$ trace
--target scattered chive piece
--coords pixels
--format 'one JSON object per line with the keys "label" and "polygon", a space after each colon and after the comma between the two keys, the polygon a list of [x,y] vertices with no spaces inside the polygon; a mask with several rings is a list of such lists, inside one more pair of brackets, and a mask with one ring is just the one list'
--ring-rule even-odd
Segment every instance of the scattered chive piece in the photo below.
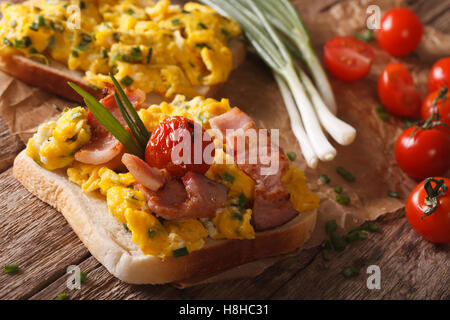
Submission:
{"label": "scattered chive piece", "polygon": [[19,270],[19,265],[17,264],[6,264],[4,267],[4,273],[9,274],[17,273]]}
{"label": "scattered chive piece", "polygon": [[80,279],[81,283],[85,283],[87,279],[87,272],[80,272]]}
{"label": "scattered chive piece", "polygon": [[335,251],[340,252],[344,251],[346,246],[346,242],[344,238],[335,234],[331,234],[331,237],[330,235],[331,242]]}
{"label": "scattered chive piece", "polygon": [[176,25],[180,23],[182,21],[179,19],[174,19],[171,21],[173,25],[174,23]]}
{"label": "scattered chive piece", "polygon": [[229,36],[229,32],[224,28],[221,28],[220,30],[223,35],[228,37]]}
{"label": "scattered chive piece", "polygon": [[389,197],[395,198],[399,198],[399,194],[397,192],[389,190],[387,194]]}
{"label": "scattered chive piece", "polygon": [[52,107],[56,110],[61,112],[61,110],[59,106],[55,104],[52,104]]}
{"label": "scattered chive piece", "polygon": [[155,237],[154,236],[156,235],[156,230],[152,229],[149,229],[148,232],[148,234],[151,239]]}
{"label": "scattered chive piece", "polygon": [[390,117],[388,113],[386,111],[383,105],[379,105],[376,107],[376,111],[380,119],[384,121],[388,121]]}
{"label": "scattered chive piece", "polygon": [[188,255],[189,253],[187,248],[185,247],[183,247],[172,251],[174,257],[176,258]]}
{"label": "scattered chive piece", "polygon": [[297,156],[295,152],[289,152],[288,151],[287,156],[290,161],[295,161],[295,160]]}
{"label": "scattered chive piece", "polygon": [[361,229],[361,226],[356,226],[348,230],[348,234],[358,231],[362,230]]}
{"label": "scattered chive piece", "polygon": [[351,182],[355,181],[355,177],[348,171],[344,168],[342,167],[338,167],[337,169],[337,173],[342,176],[345,180]]}
{"label": "scattered chive piece", "polygon": [[344,238],[347,243],[353,242],[359,239],[359,232],[361,231],[356,231],[352,232],[349,232]]}
{"label": "scattered chive piece", "polygon": [[11,47],[12,45],[11,41],[6,38],[3,39],[3,44],[7,46]]}
{"label": "scattered chive piece", "polygon": [[342,273],[344,277],[349,278],[358,276],[360,272],[358,271],[360,270],[352,266],[351,266],[344,269]]}
{"label": "scattered chive piece", "polygon": [[123,224],[124,229],[128,232],[130,231],[126,223]]}
{"label": "scattered chive piece", "polygon": [[346,205],[350,204],[351,200],[349,199],[351,198],[345,195],[339,195],[339,193],[336,197],[336,200],[339,204]]}
{"label": "scattered chive piece", "polygon": [[41,26],[45,26],[46,24],[44,17],[41,15],[39,15],[38,18],[38,25]]}
{"label": "scattered chive piece", "polygon": [[239,193],[238,200],[238,206],[242,209],[244,209],[247,202],[247,200],[244,194],[242,192],[240,195]]}
{"label": "scattered chive piece", "polygon": [[122,78],[120,82],[121,82],[121,84],[127,87],[128,87],[135,81],[132,78],[127,75],[123,78]]}
{"label": "scattered chive piece", "polygon": [[125,12],[129,15],[133,15],[135,13],[133,9],[129,9]]}
{"label": "scattered chive piece", "polygon": [[373,31],[369,29],[365,29],[364,31],[355,35],[355,39],[356,37],[357,39],[367,43],[371,42],[375,37],[374,38],[374,33]]}
{"label": "scattered chive piece", "polygon": [[327,239],[325,240],[321,243],[321,248],[325,250],[331,250],[332,248],[330,240]]}
{"label": "scattered chive piece", "polygon": [[224,180],[232,184],[234,183],[235,179],[235,177],[231,175],[226,172],[225,172],[223,176],[223,180]]}
{"label": "scattered chive piece", "polygon": [[204,30],[208,29],[206,25],[201,22],[199,22],[198,25],[201,29],[206,29]]}
{"label": "scattered chive piece", "polygon": [[86,5],[84,1],[80,1],[80,9],[85,9],[86,7]]}
{"label": "scattered chive piece", "polygon": [[206,47],[207,48],[211,50],[213,49],[207,44],[205,43],[198,43],[195,45],[197,48],[201,48],[201,49]]}
{"label": "scattered chive piece", "polygon": [[37,22],[34,22],[30,24],[29,29],[33,30],[34,31],[38,31],[38,27],[39,27]]}
{"label": "scattered chive piece", "polygon": [[327,184],[330,183],[331,180],[330,179],[326,174],[322,174],[320,177],[320,179],[323,183]]}
{"label": "scattered chive piece", "polygon": [[232,214],[232,218],[237,219],[235,220],[243,221],[243,218],[241,214],[235,212],[233,213]]}
{"label": "scattered chive piece", "polygon": [[150,47],[147,55],[146,60],[147,64],[149,64],[151,60],[152,54],[152,47]]}
{"label": "scattered chive piece", "polygon": [[334,189],[335,192],[339,194],[343,191],[343,188],[340,186],[335,186]]}
{"label": "scattered chive piece", "polygon": [[326,222],[325,227],[326,232],[328,235],[332,235],[337,229],[337,225],[336,220],[331,220]]}
{"label": "scattered chive piece", "polygon": [[68,299],[68,295],[65,293],[60,293],[59,295],[58,293],[57,300],[66,300]]}
{"label": "scattered chive piece", "polygon": [[108,53],[106,49],[104,48],[103,47],[101,51],[102,57],[103,58],[107,58],[108,57]]}
{"label": "scattered chive piece", "polygon": [[323,250],[322,251],[322,256],[325,261],[330,261],[330,259],[329,250],[325,249]]}
{"label": "scattered chive piece", "polygon": [[142,56],[142,53],[140,48],[138,47],[133,47],[131,53],[131,57],[133,61],[137,61],[141,60]]}
{"label": "scattered chive piece", "polygon": [[357,234],[358,234],[358,238],[362,240],[367,239],[368,237],[368,233],[364,231],[358,231]]}
{"label": "scattered chive piece", "polygon": [[77,50],[72,50],[71,53],[73,57],[79,57],[79,55]]}
{"label": "scattered chive piece", "polygon": [[404,117],[403,122],[406,128],[409,128],[414,125],[414,122],[409,119],[405,118]]}
{"label": "scattered chive piece", "polygon": [[371,232],[376,232],[380,230],[380,227],[374,224],[367,224],[367,230]]}

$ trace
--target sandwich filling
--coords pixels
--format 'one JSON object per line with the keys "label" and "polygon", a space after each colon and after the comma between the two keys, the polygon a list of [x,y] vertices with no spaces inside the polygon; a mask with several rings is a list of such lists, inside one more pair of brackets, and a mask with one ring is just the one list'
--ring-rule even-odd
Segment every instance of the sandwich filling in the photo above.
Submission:
{"label": "sandwich filling", "polygon": [[[240,126],[249,129],[255,126],[253,120],[237,108],[231,108],[228,99],[217,100],[198,97],[189,100],[179,94],[171,103],[165,102],[145,108],[136,97],[140,93],[128,90],[127,94],[130,100],[135,101],[135,107],[147,130],[152,133],[149,145],[163,125],[181,119],[211,133],[215,148],[213,162],[203,169],[187,167],[181,174],[168,168],[162,169],[149,165],[149,158],[140,159],[120,147],[118,155],[106,153],[104,149],[116,148],[117,140],[102,133],[97,122],[81,107],[65,110],[57,121],[41,125],[38,131],[28,143],[26,153],[38,164],[47,170],[65,169],[69,180],[81,187],[82,192],[95,193],[104,198],[112,216],[120,222],[131,235],[133,241],[138,244],[143,253],[166,258],[171,256],[180,257],[203,247],[208,239],[254,239],[257,232],[277,227],[287,222],[303,211],[319,208],[319,198],[308,189],[304,174],[285,157],[281,149],[272,142],[270,148],[280,150],[278,170],[269,176],[261,176],[257,169],[266,165],[259,162],[252,164],[244,164],[234,161],[237,156],[213,134],[211,129],[221,129],[232,126]],[[100,101],[108,110],[113,110],[115,103],[110,94]],[[164,154],[158,154],[159,160],[163,159]]]}
{"label": "sandwich filling", "polygon": [[182,94],[190,98],[200,95],[199,88],[215,85],[226,81],[232,68],[232,54],[228,46],[229,42],[242,33],[237,23],[221,16],[208,7],[195,3],[186,3],[183,8],[170,4],[170,0],[161,0],[157,2],[149,0],[106,0],[84,1],[56,0],[33,0],[20,4],[2,3],[1,8],[3,17],[0,23],[0,55],[20,54],[43,63],[48,63],[49,58],[59,62],[71,69],[85,72],[85,80],[93,87],[104,88],[106,83],[112,83],[108,73],[113,73],[123,86],[142,90],[146,93],[153,92],[172,99],[175,94]]}

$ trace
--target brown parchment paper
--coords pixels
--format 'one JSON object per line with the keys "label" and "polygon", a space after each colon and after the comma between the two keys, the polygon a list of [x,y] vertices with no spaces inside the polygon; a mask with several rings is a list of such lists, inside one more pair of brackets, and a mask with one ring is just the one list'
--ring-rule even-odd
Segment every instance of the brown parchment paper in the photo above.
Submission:
{"label": "brown parchment paper", "polygon": [[[317,225],[310,240],[306,243],[305,248],[309,248],[319,245],[325,238],[324,223],[335,218],[342,231],[369,220],[374,220],[383,215],[401,210],[404,206],[405,197],[416,183],[406,176],[396,165],[393,149],[396,138],[401,132],[403,127],[401,121],[393,117],[387,122],[380,121],[375,109],[378,104],[376,88],[376,83],[381,70],[387,63],[395,60],[380,49],[374,40],[371,45],[375,51],[376,58],[370,73],[366,79],[352,84],[347,84],[330,77],[339,107],[339,117],[357,128],[357,138],[352,145],[345,147],[334,144],[339,152],[334,162],[322,163],[314,170],[307,168],[295,138],[290,129],[289,119],[277,87],[270,72],[256,56],[250,53],[242,66],[233,72],[229,80],[218,92],[217,98],[229,98],[232,105],[240,107],[252,116],[261,127],[280,129],[280,143],[286,152],[293,151],[299,156],[295,164],[306,171],[309,187],[321,197],[321,206],[318,213]],[[63,107],[71,103],[27,85],[5,74],[0,71],[0,114],[8,123],[13,134],[18,134],[25,143],[39,124],[56,116],[59,112],[52,107],[53,103]],[[365,29],[366,9],[370,4],[376,4],[384,11],[405,4],[402,0],[381,0],[377,1],[357,0],[347,1],[333,6],[325,12],[310,14],[307,2],[297,0],[296,3],[304,19],[317,52],[321,57],[323,44],[330,38],[337,35],[353,35]],[[401,60],[412,72],[423,98],[426,94],[427,73],[432,63],[441,57],[450,55],[450,36],[426,26],[422,42],[416,52]],[[243,277],[256,276],[284,257],[262,259],[209,277],[180,282],[175,286],[182,287]],[[351,203],[348,207],[340,205],[335,201],[335,194],[333,189],[336,184],[344,188],[343,193],[351,197]],[[342,166],[352,172],[357,181],[349,183],[336,173],[337,166]],[[325,185],[318,178],[322,174],[327,174],[331,180],[331,184]],[[391,198],[386,195],[389,190],[400,193],[400,199]]]}

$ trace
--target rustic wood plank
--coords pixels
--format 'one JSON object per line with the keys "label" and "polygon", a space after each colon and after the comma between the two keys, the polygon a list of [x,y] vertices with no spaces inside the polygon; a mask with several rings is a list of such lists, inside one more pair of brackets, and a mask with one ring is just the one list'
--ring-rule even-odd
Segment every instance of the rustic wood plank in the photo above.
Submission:
{"label": "rustic wood plank", "polygon": [[[368,240],[354,243],[342,253],[332,253],[330,262],[325,262],[319,254],[308,268],[297,274],[270,298],[277,299],[450,299],[450,245],[436,245],[426,241],[413,231],[404,217],[402,211],[399,218],[386,217],[381,220],[381,232],[370,234]],[[366,269],[370,265],[378,265],[381,270],[381,290],[369,290],[366,286],[367,276]],[[350,266],[360,268],[361,273],[357,278],[345,279],[341,273],[345,268]]]}
{"label": "rustic wood plank", "polygon": [[19,264],[21,271],[17,274],[9,274],[0,273],[0,299],[22,299],[27,298],[52,282],[64,273],[68,265],[75,264],[84,259],[89,255],[88,251],[73,232],[61,214],[28,192],[12,175],[12,168],[0,174],[0,249],[0,262],[2,269],[4,264],[10,264],[15,263]]}
{"label": "rustic wood plank", "polygon": [[4,171],[11,166],[13,162],[16,155],[24,148],[24,144],[21,141],[18,136],[13,136],[10,131],[6,122],[3,118],[0,117],[0,172]]}

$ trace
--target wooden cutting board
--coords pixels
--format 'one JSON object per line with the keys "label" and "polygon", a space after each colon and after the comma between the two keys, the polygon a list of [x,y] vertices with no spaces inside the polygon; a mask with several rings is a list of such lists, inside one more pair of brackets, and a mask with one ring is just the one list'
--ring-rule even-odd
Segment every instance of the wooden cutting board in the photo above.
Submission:
{"label": "wooden cutting board", "polygon": [[[283,260],[267,270],[256,278],[235,280],[180,290],[169,285],[161,286],[141,286],[125,284],[111,276],[88,252],[59,213],[30,194],[12,177],[11,167],[14,157],[25,145],[15,136],[11,135],[4,121],[0,120],[0,266],[9,263],[19,263],[22,272],[14,275],[0,274],[0,299],[55,299],[59,293],[66,292],[70,299],[182,299],[338,299],[450,299],[450,245],[437,246],[423,240],[412,231],[405,219],[403,210],[379,220],[382,232],[370,235],[370,240],[356,243],[342,253],[332,255],[332,261],[325,262],[317,248],[302,251],[300,255]],[[423,22],[450,34],[450,0],[416,0],[407,2],[420,16]],[[329,10],[340,0],[294,0],[302,15],[310,16]],[[77,265],[89,276],[81,290],[67,290],[65,269],[70,265]],[[369,290],[366,286],[366,267],[372,264],[380,265],[382,272],[382,290]],[[269,72],[258,59],[250,55],[244,67],[253,71],[267,81],[269,90],[276,90]],[[341,276],[342,270],[351,265],[362,268],[360,276],[350,280]],[[243,90],[234,94],[246,94]]]}

